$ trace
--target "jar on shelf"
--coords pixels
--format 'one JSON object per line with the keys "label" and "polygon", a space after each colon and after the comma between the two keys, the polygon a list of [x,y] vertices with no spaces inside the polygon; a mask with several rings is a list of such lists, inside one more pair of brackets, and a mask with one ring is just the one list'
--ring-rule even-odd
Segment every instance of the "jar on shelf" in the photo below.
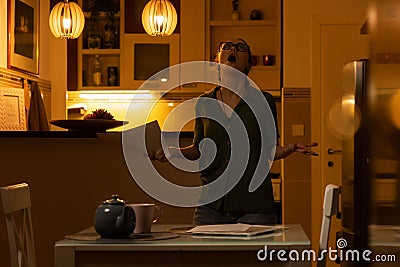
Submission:
{"label": "jar on shelf", "polygon": [[106,13],[107,20],[104,26],[104,48],[111,48],[109,49],[117,48],[116,42],[117,38],[117,29],[115,21],[114,14],[112,11]]}
{"label": "jar on shelf", "polygon": [[110,86],[118,86],[118,67],[116,66],[111,66],[106,69],[108,69],[107,76],[107,85]]}
{"label": "jar on shelf", "polygon": [[262,15],[261,11],[257,9],[253,9],[250,14],[250,20],[260,20],[262,19]]}
{"label": "jar on shelf", "polygon": [[91,49],[100,49],[102,46],[102,38],[100,32],[98,28],[99,22],[99,13],[97,12],[92,12],[91,15],[89,22],[88,39],[88,48]]}
{"label": "jar on shelf", "polygon": [[92,77],[92,82],[94,86],[101,86],[102,84],[103,75],[102,70],[102,64],[99,55],[96,55],[94,58],[93,62]]}

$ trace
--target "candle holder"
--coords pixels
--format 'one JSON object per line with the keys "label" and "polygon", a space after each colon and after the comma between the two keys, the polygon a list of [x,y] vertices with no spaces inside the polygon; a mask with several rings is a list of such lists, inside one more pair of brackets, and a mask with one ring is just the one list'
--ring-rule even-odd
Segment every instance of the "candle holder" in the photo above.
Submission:
{"label": "candle holder", "polygon": [[263,65],[266,66],[271,66],[275,65],[276,56],[274,55],[263,55]]}

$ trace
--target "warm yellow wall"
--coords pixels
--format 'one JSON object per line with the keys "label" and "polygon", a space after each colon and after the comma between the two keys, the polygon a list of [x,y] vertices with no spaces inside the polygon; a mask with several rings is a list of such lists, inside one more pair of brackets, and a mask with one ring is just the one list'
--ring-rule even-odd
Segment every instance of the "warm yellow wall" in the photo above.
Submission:
{"label": "warm yellow wall", "polygon": [[[366,14],[366,6],[369,1],[365,0],[350,1],[344,0],[333,1],[325,0],[307,0],[303,1],[293,0],[284,0],[283,6],[284,20],[283,52],[284,54],[283,67],[284,79],[283,83],[284,87],[311,87],[311,19],[313,15],[333,15],[344,16]],[[52,119],[58,119],[63,118],[65,114],[66,68],[62,62],[66,61],[66,40],[58,40],[51,36],[48,27],[49,1],[42,1],[40,3],[40,59],[39,68],[41,77],[52,81]],[[0,47],[1,51],[0,62],[1,67],[7,67],[7,1],[0,1],[0,21]]]}
{"label": "warm yellow wall", "polygon": [[0,21],[0,51],[3,51],[0,57],[0,66],[3,67],[7,67],[7,18],[7,1],[3,0],[4,1],[0,1],[0,19],[1,17]]}
{"label": "warm yellow wall", "polygon": [[311,39],[311,25],[312,17],[316,15],[321,16],[335,16],[342,17],[357,16],[361,15],[366,17],[368,0],[339,0],[335,1],[327,0],[306,0],[302,1],[294,0],[284,0],[283,7],[283,61],[283,87],[306,87],[308,88],[312,86],[311,79],[312,75],[311,70],[311,56],[312,52]]}
{"label": "warm yellow wall", "polygon": [[[65,112],[66,72],[66,59],[67,51],[66,47],[67,41],[54,38],[50,32],[48,22],[48,15],[50,12],[50,1],[39,0],[40,10],[39,15],[40,19],[39,40],[39,76],[43,79],[50,80],[52,84],[52,105],[51,118],[65,118]],[[7,0],[1,0],[0,5],[0,67],[8,68],[7,67]]]}

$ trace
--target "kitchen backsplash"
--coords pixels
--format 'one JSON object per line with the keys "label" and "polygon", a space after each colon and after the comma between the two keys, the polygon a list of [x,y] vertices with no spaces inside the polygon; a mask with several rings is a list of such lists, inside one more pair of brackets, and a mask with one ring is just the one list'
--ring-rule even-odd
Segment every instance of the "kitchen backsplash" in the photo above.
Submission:
{"label": "kitchen backsplash", "polygon": [[[194,111],[195,99],[191,100],[187,99],[183,100],[180,98],[155,100],[160,97],[157,93],[144,91],[140,92],[130,91],[94,91],[68,91],[67,99],[68,119],[83,119],[84,115],[90,113],[96,109],[103,108],[112,114],[116,120],[122,120],[130,122],[126,126],[113,129],[115,131],[119,131],[129,129],[154,120],[158,120],[163,131],[193,131],[194,125],[194,121],[189,119],[194,118]],[[181,125],[183,121],[188,121],[185,125]]]}

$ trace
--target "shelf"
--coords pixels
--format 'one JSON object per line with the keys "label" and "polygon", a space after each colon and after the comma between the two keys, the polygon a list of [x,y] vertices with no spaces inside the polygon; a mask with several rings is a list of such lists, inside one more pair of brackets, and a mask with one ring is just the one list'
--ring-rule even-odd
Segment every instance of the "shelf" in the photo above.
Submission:
{"label": "shelf", "polygon": [[82,86],[81,90],[119,90],[122,88],[119,86]]}
{"label": "shelf", "polygon": [[120,52],[120,49],[82,49],[82,55],[115,55],[119,56]]}
{"label": "shelf", "polygon": [[236,20],[238,21],[232,20],[212,20],[208,23],[210,23],[210,26],[247,26],[251,27],[258,26],[277,26],[277,24],[276,20]]}
{"label": "shelf", "polygon": [[[249,45],[253,56],[252,61],[256,62],[248,75],[261,90],[280,90],[281,86],[281,8],[282,0],[270,0],[266,1],[254,0],[246,0],[240,1],[238,9],[241,19],[237,20],[232,20],[232,5],[231,1],[210,0],[206,0],[206,58],[213,59],[218,51],[218,43],[233,37],[239,37],[246,41]],[[264,66],[262,59],[263,55],[271,55],[275,56],[275,64]],[[255,9],[260,10],[262,20],[250,20],[250,14]]]}
{"label": "shelf", "polygon": [[254,65],[256,66],[252,66],[252,69],[257,70],[262,70],[271,71],[269,70],[273,71],[281,69],[279,68],[280,67],[276,65],[270,66]]}
{"label": "shelf", "polygon": [[[124,1],[118,0],[113,0],[114,7],[110,5],[101,6],[96,10],[100,10],[95,20],[93,20],[93,13],[89,11],[90,7],[94,2],[90,0],[78,0],[78,2],[83,8],[87,24],[78,40],[77,49],[77,90],[117,90],[121,88],[121,54],[122,50],[121,43],[123,20],[123,7]],[[102,81],[101,86],[95,86],[93,79],[93,58],[98,55],[101,63],[101,69],[102,73],[101,77]],[[89,38],[92,29],[101,38],[101,48],[89,48]],[[114,17],[114,21],[115,31],[106,30],[106,25],[109,21],[108,17],[110,14],[111,10],[115,10]],[[116,86],[107,86],[111,84]],[[97,1],[100,5],[102,2]],[[106,40],[109,41],[107,45]]]}

